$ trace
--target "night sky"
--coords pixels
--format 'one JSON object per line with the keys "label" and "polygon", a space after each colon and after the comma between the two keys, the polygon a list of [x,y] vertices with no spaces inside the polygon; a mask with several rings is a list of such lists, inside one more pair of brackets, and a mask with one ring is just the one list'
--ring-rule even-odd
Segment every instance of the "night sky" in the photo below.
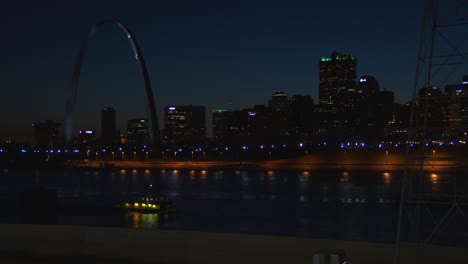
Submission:
{"label": "night sky", "polygon": [[[290,95],[297,94],[310,95],[318,103],[318,68],[320,56],[329,56],[334,49],[357,56],[357,73],[375,75],[382,89],[395,90],[396,103],[409,101],[414,79],[423,1],[294,1],[177,1],[32,1],[8,0],[2,2],[0,17],[2,62],[0,66],[0,85],[2,92],[0,99],[0,140],[30,141],[32,134],[32,123],[50,119],[63,123],[66,97],[69,93],[73,66],[77,53],[91,26],[97,21],[108,18],[118,19],[130,28],[140,45],[148,67],[155,95],[159,121],[162,127],[162,108],[167,105],[190,104],[207,106],[207,127],[211,127],[211,111],[216,108],[239,109],[267,103],[272,93],[280,89]],[[82,128],[99,129],[100,109],[104,106],[113,106],[117,112],[119,126],[125,132],[125,120],[146,116],[143,81],[126,37],[113,24],[102,28],[91,41],[82,71],[75,122],[75,130]]]}

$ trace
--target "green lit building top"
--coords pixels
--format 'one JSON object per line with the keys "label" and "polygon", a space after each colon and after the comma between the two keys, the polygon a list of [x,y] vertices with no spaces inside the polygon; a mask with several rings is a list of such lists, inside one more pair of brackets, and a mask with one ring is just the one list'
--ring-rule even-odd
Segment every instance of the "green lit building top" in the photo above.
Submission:
{"label": "green lit building top", "polygon": [[320,81],[319,88],[319,103],[322,105],[330,105],[336,107],[353,107],[356,88],[356,59],[354,56],[347,54],[342,54],[338,51],[333,51],[330,57],[321,57],[319,63],[320,63],[319,76]]}

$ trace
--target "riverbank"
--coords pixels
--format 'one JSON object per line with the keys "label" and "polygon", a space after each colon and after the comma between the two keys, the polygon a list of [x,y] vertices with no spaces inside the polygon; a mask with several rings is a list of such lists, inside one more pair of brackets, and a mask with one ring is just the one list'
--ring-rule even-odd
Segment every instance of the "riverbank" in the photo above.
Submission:
{"label": "riverbank", "polygon": [[[5,259],[22,260],[22,263],[57,263],[56,259],[66,262],[81,259],[94,260],[94,263],[113,263],[109,260],[117,260],[114,263],[210,263],[271,263],[313,263],[314,257],[318,254],[344,253],[347,263],[394,263],[395,245],[352,241],[324,240],[302,238],[199,232],[163,230],[141,230],[117,228],[108,228],[73,226],[26,225],[0,225],[0,232],[3,238],[0,242],[0,262]],[[402,244],[400,263],[468,263],[467,249],[423,245]],[[37,262],[42,259],[48,260],[44,262]]]}
{"label": "riverbank", "polygon": [[[381,151],[323,151],[321,152],[313,153],[299,157],[279,160],[251,161],[180,161],[144,160],[91,160],[69,161],[65,166],[77,168],[107,169],[111,168],[120,169],[190,169],[204,170],[202,169],[231,170],[285,170],[298,171],[339,169],[342,170],[356,170],[397,171],[403,171],[407,161],[409,170],[420,170],[422,157],[416,153],[411,153],[410,159],[406,160],[405,155],[402,151],[397,152]],[[439,170],[462,169],[468,169],[468,159],[464,157],[454,159],[446,153],[441,152],[439,153],[427,153],[422,164],[423,169],[427,171]]]}

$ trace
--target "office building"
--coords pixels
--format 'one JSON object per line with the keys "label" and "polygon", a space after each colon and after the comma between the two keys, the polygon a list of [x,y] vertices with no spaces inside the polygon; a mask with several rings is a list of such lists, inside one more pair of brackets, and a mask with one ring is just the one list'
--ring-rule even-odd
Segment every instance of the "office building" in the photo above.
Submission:
{"label": "office building", "polygon": [[354,56],[347,54],[342,54],[335,50],[331,55],[331,57],[321,57],[319,65],[319,101],[320,105],[327,105],[337,107],[351,108],[354,106],[356,98],[356,59]]}
{"label": "office building", "polygon": [[279,110],[284,108],[288,106],[289,104],[289,98],[287,94],[281,91],[277,91],[272,95],[270,100],[268,102],[268,107],[277,109]]}
{"label": "office building", "polygon": [[109,107],[104,107],[101,112],[101,140],[103,145],[106,146],[112,146],[116,144],[118,140],[118,134],[116,128],[116,112],[113,108]]}
{"label": "office building", "polygon": [[206,136],[205,111],[205,107],[203,106],[183,105],[185,106],[168,106],[164,108],[164,126],[163,137],[165,143],[192,143],[204,141]]}
{"label": "office building", "polygon": [[150,138],[148,122],[146,118],[138,118],[136,119],[132,119],[127,121],[127,134],[126,143],[131,146],[143,146],[150,143]]}
{"label": "office building", "polygon": [[44,148],[51,148],[58,147],[60,144],[59,128],[60,128],[62,124],[54,122],[50,120],[46,120],[45,122],[39,123],[35,123],[32,125],[34,130],[34,143],[35,147]]}

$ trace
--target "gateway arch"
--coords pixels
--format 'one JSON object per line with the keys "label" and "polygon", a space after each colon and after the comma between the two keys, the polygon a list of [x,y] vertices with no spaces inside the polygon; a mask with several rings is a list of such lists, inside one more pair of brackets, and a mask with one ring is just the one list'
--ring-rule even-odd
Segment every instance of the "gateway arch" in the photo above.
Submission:
{"label": "gateway arch", "polygon": [[144,81],[147,104],[147,109],[149,113],[148,117],[150,134],[153,146],[158,146],[160,142],[160,134],[154,99],[152,88],[146,65],[140,48],[134,36],[131,32],[125,25],[118,21],[113,19],[108,19],[96,23],[90,30],[87,37],[84,41],[81,47],[74,65],[71,87],[71,93],[67,101],[66,108],[66,114],[64,128],[66,146],[71,146],[72,141],[73,123],[73,115],[75,107],[81,69],[89,42],[93,37],[101,26],[108,24],[116,25],[127,37],[132,48],[135,58],[139,65]]}

